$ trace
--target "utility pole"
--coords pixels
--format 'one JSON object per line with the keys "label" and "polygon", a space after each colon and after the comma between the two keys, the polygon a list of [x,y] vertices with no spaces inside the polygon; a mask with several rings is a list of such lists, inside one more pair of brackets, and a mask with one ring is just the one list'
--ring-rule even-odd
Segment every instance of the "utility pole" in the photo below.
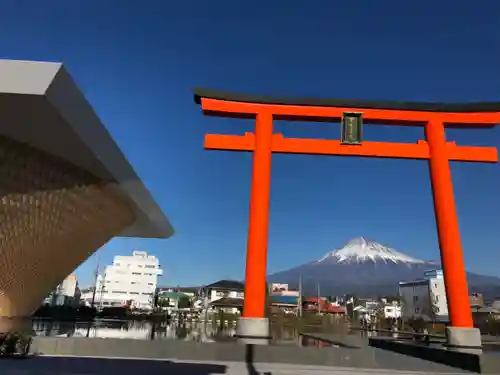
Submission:
{"label": "utility pole", "polygon": [[94,308],[95,304],[95,300],[97,288],[98,279],[99,275],[99,269],[100,255],[98,251],[97,256],[97,261],[95,273],[94,285],[91,303],[91,308]]}
{"label": "utility pole", "polygon": [[105,275],[106,277],[105,273],[103,277],[101,280],[100,296],[99,300],[100,300],[99,308],[101,312],[103,308],[103,295],[105,291]]}
{"label": "utility pole", "polygon": [[320,285],[318,282],[317,287],[318,300],[317,298],[318,304],[318,313],[321,313],[321,307],[320,300],[321,296],[320,291]]}
{"label": "utility pole", "polygon": [[299,279],[299,292],[298,305],[298,309],[299,317],[302,317],[303,313],[303,304],[302,306],[303,300],[302,281],[302,277],[300,274]]}

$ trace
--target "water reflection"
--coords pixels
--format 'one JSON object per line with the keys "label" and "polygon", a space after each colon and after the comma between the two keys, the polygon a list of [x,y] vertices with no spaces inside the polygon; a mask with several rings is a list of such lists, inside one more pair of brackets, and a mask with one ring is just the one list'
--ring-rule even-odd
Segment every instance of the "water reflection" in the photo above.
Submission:
{"label": "water reflection", "polygon": [[[156,322],[112,320],[98,320],[91,322],[63,322],[37,319],[32,321],[32,328],[37,336],[68,337],[111,338],[146,340],[178,340],[204,342],[236,341],[235,332],[235,322],[227,322],[223,325],[219,324],[188,322],[181,324],[174,322]],[[272,344],[288,344],[304,346],[318,346],[301,339],[295,327],[272,327]]]}
{"label": "water reflection", "polygon": [[225,341],[234,337],[235,332],[235,328],[234,324],[227,324],[223,326],[215,326],[211,324],[191,323],[186,323],[182,324],[162,322],[161,323],[141,321],[103,320],[98,320],[91,322],[63,322],[43,320],[34,320],[32,326],[34,331],[37,336],[70,337],[86,337],[134,339],[143,340],[172,340],[199,341]]}
{"label": "water reflection", "polygon": [[[235,332],[235,322],[225,322],[225,324],[218,324],[194,322],[179,323],[175,322],[157,322],[113,320],[98,320],[91,322],[63,322],[33,319],[32,327],[37,336],[69,337],[110,338],[145,340],[175,340],[205,342],[211,342],[236,341]],[[271,324],[272,337],[271,344],[304,346],[320,348],[325,347],[336,347],[334,345],[298,335],[298,330],[292,326],[277,325]],[[376,333],[366,332],[360,336],[370,336]],[[316,327],[318,332],[325,332],[321,327]],[[308,331],[315,331],[310,327]],[[332,332],[329,328],[326,332]]]}

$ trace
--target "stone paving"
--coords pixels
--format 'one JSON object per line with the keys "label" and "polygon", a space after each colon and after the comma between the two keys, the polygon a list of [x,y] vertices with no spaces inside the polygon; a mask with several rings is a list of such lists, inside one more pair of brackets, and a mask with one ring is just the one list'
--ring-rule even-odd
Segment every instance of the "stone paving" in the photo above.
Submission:
{"label": "stone paving", "polygon": [[[0,359],[0,375],[114,375],[135,374],[188,375],[210,375],[214,374],[241,375],[381,375],[385,374],[402,375],[408,375],[433,374],[428,372],[418,372],[387,370],[377,370],[331,367],[260,363],[224,362],[216,362],[157,360],[107,358],[96,358],[41,356],[23,359]],[[447,373],[447,375],[452,375],[460,373]]]}

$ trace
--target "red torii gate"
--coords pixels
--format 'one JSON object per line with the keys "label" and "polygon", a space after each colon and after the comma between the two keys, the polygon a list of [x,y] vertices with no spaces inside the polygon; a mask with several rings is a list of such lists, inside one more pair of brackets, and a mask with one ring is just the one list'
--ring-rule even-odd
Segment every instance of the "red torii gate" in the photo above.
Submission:
{"label": "red torii gate", "polygon": [[[237,118],[256,118],[255,132],[242,135],[228,135],[206,134],[204,147],[211,150],[253,151],[253,164],[245,284],[245,295],[243,315],[239,322],[238,334],[243,337],[268,337],[268,326],[265,318],[266,298],[266,273],[272,152],[287,153],[397,158],[429,160],[430,172],[440,250],[446,288],[451,326],[447,332],[449,346],[481,347],[480,333],[473,328],[473,324],[453,191],[449,161],[487,162],[494,163],[498,161],[498,153],[495,147],[456,146],[455,142],[446,142],[445,127],[492,127],[500,123],[500,103],[477,103],[455,104],[314,99],[293,100],[223,92],[210,90],[195,89],[195,99],[205,114]],[[342,122],[342,140],[287,138],[280,134],[273,134],[273,120],[285,120]],[[414,144],[409,143],[361,142],[362,121],[372,124],[387,124],[425,127],[425,141],[421,140]]]}

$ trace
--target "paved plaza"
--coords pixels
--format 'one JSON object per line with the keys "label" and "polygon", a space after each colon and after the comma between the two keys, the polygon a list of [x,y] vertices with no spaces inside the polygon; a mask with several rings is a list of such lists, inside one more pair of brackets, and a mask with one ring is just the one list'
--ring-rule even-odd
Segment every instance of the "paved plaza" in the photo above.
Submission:
{"label": "paved plaza", "polygon": [[[128,374],[199,375],[221,374],[234,375],[348,375],[377,375],[388,374],[407,375],[430,374],[429,372],[421,372],[361,369],[332,367],[260,363],[228,362],[216,362],[157,360],[107,358],[96,358],[39,356],[25,359],[0,359],[0,374],[5,375],[118,375]],[[463,372],[447,372],[446,375],[463,374]]]}

